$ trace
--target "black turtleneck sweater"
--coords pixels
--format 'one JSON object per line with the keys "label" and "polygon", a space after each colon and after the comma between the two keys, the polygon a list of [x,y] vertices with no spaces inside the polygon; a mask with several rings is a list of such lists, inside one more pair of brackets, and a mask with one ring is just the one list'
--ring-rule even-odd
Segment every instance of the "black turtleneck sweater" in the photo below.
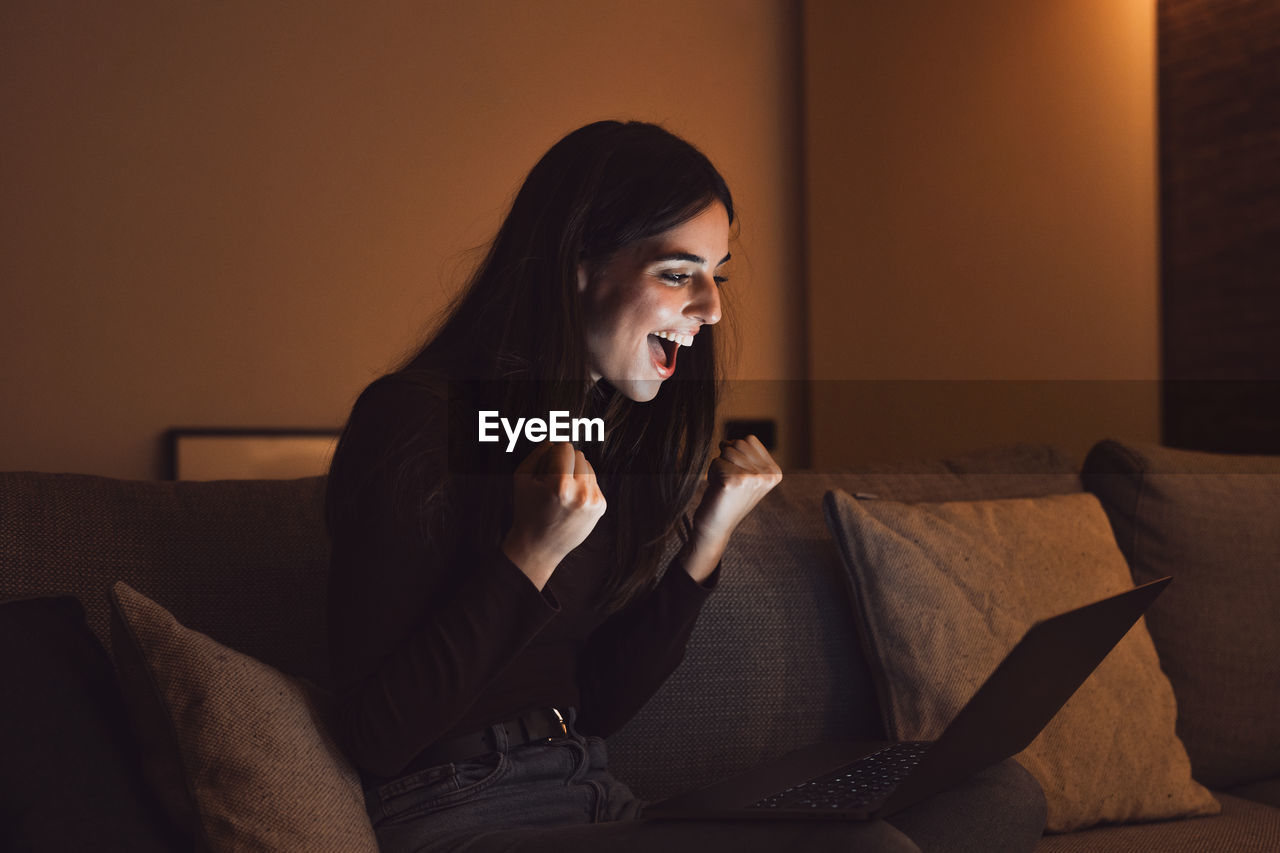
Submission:
{"label": "black turtleneck sweater", "polygon": [[329,639],[339,707],[340,736],[352,760],[368,775],[383,778],[398,776],[429,745],[541,706],[578,707],[580,731],[605,736],[617,730],[642,706],[680,662],[694,622],[719,572],[700,585],[674,562],[653,589],[612,614],[603,603],[616,520],[609,510],[589,537],[562,562],[541,592],[502,552],[498,542],[472,547],[458,532],[468,513],[485,512],[484,506],[442,513],[440,487],[450,473],[449,440],[475,441],[465,424],[449,423],[444,383],[406,372],[376,380],[357,400],[329,476],[331,513],[332,561],[329,594]]}

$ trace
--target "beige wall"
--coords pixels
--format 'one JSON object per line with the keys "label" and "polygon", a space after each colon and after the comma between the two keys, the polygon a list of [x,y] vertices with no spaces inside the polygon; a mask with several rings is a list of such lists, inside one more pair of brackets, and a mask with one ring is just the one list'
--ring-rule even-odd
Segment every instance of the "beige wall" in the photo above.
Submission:
{"label": "beige wall", "polygon": [[[803,376],[801,283],[793,265],[799,244],[798,8],[787,0],[677,0],[339,4],[82,2],[6,4],[0,10],[0,106],[7,129],[0,147],[0,401],[0,467],[146,478],[159,475],[159,435],[168,426],[338,426],[359,389],[415,343],[473,258],[464,251],[488,240],[518,182],[540,154],[564,132],[598,118],[635,117],[663,122],[703,148],[731,181],[743,215],[732,289],[744,339],[770,344],[744,348],[736,375],[754,381]],[[788,449],[804,434],[803,416],[789,398],[796,386],[752,381],[737,397],[737,413],[780,417]]]}
{"label": "beige wall", "polygon": [[880,458],[930,456],[1016,440],[1048,440],[1081,452],[1102,435],[1151,440],[1157,438],[1157,299],[1154,0],[975,0],[963,3],[807,0],[804,20],[809,358],[813,384],[813,463],[823,467]]}
{"label": "beige wall", "polygon": [[[159,434],[169,426],[339,426],[356,392],[416,342],[493,229],[518,182],[540,153],[566,130],[597,118],[631,116],[661,121],[703,147],[729,177],[743,214],[731,292],[743,342],[730,414],[779,418],[784,463],[807,460],[806,392],[813,399],[813,463],[826,466],[888,456],[934,455],[1014,439],[1057,441],[1079,450],[1101,434],[1155,438],[1157,351],[1153,15],[1152,0],[993,0],[893,3],[767,0],[616,2],[310,4],[321,9],[244,2],[155,6],[131,1],[0,6],[0,105],[8,131],[0,143],[0,469],[66,470],[137,478],[159,474]],[[809,203],[801,206],[801,153]]]}

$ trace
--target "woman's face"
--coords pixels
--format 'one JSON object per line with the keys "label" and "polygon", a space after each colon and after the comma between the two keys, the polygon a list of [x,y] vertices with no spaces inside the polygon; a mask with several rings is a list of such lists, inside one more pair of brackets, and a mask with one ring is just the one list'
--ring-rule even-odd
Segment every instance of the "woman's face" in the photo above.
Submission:
{"label": "woman's face", "polygon": [[691,345],[701,326],[717,323],[722,315],[718,287],[723,278],[720,270],[728,260],[729,221],[725,207],[718,200],[689,220],[656,236],[625,246],[601,267],[581,266],[578,285],[582,295],[587,347],[592,381],[604,378],[631,401],[646,402],[656,397],[662,382],[675,372],[680,347]]}

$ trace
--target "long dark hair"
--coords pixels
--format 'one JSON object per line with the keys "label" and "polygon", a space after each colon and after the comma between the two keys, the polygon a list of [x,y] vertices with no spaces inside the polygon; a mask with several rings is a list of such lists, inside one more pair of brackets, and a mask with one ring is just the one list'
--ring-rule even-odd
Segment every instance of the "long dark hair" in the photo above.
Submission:
{"label": "long dark hair", "polygon": [[[713,442],[718,379],[713,327],[704,325],[691,347],[681,349],[678,369],[650,403],[634,403],[602,382],[591,386],[577,275],[580,263],[603,264],[624,247],[677,226],[718,201],[734,222],[733,201],[724,179],[700,150],[655,124],[603,120],[575,130],[556,143],[531,170],[481,263],[430,339],[400,366],[399,373],[444,376],[452,383],[465,383],[470,404],[500,411],[506,417],[545,417],[549,411],[605,417],[605,443],[583,446],[603,486],[616,526],[614,572],[607,589],[610,606],[617,607],[654,581],[665,543],[676,529],[698,485]],[[467,504],[490,509],[458,531],[479,546],[499,542],[510,522],[510,479],[502,476],[470,480],[486,494],[456,495]],[[493,452],[467,462],[488,474],[508,474],[524,455]]]}

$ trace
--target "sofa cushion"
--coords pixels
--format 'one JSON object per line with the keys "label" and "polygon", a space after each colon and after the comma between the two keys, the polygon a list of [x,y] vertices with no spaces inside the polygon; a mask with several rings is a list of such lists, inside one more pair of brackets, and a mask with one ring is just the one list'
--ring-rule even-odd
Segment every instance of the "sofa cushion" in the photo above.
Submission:
{"label": "sofa cushion", "polygon": [[[1128,570],[1097,499],[1085,494],[988,501],[914,504],[855,498],[833,491],[823,505],[846,564],[890,738],[900,740],[935,739],[1033,622],[1132,587]],[[1096,824],[1214,813],[1218,807],[1209,792],[1192,780],[1186,753],[1174,733],[1176,702],[1144,626],[1136,625],[1034,741],[1016,757],[1041,782],[1048,803],[1047,829],[1062,832]]]}
{"label": "sofa cushion", "polygon": [[1280,809],[1225,794],[1217,794],[1222,810],[1218,816],[1182,820],[1100,827],[1064,835],[1045,835],[1035,849],[1035,853],[1170,853],[1174,851],[1222,851],[1232,853],[1273,853],[1280,848]]}
{"label": "sofa cushion", "polygon": [[1146,620],[1179,702],[1178,730],[1189,753],[1196,779],[1220,789],[1280,775],[1280,589],[1280,457],[1232,456],[1103,441],[1089,454],[1084,467],[1084,481],[1102,502],[1137,581],[1173,574],[1175,581],[1150,610]]}
{"label": "sofa cushion", "polygon": [[1231,789],[1229,793],[1233,795],[1280,808],[1280,776],[1253,782]]}
{"label": "sofa cushion", "polygon": [[187,848],[145,783],[115,676],[105,651],[87,627],[82,606],[74,597],[60,596],[10,601],[0,604],[0,850],[170,851]]}
{"label": "sofa cushion", "polygon": [[[612,768],[641,798],[656,799],[712,782],[794,748],[822,740],[883,738],[883,730],[871,680],[858,644],[838,553],[822,519],[822,495],[829,489],[840,488],[908,499],[966,499],[1081,491],[1075,462],[1053,447],[1020,444],[937,461],[880,464],[844,472],[790,472],[740,525],[725,553],[719,585],[704,607],[682,664],[628,726],[608,739]],[[697,724],[672,726],[672,722],[697,719]]]}
{"label": "sofa cushion", "polygon": [[213,850],[376,851],[376,845],[365,809],[359,777],[340,752],[322,720],[321,700],[308,685],[180,625],[167,611],[122,582],[112,590],[116,658],[125,692],[143,747],[146,770],[175,818]]}

